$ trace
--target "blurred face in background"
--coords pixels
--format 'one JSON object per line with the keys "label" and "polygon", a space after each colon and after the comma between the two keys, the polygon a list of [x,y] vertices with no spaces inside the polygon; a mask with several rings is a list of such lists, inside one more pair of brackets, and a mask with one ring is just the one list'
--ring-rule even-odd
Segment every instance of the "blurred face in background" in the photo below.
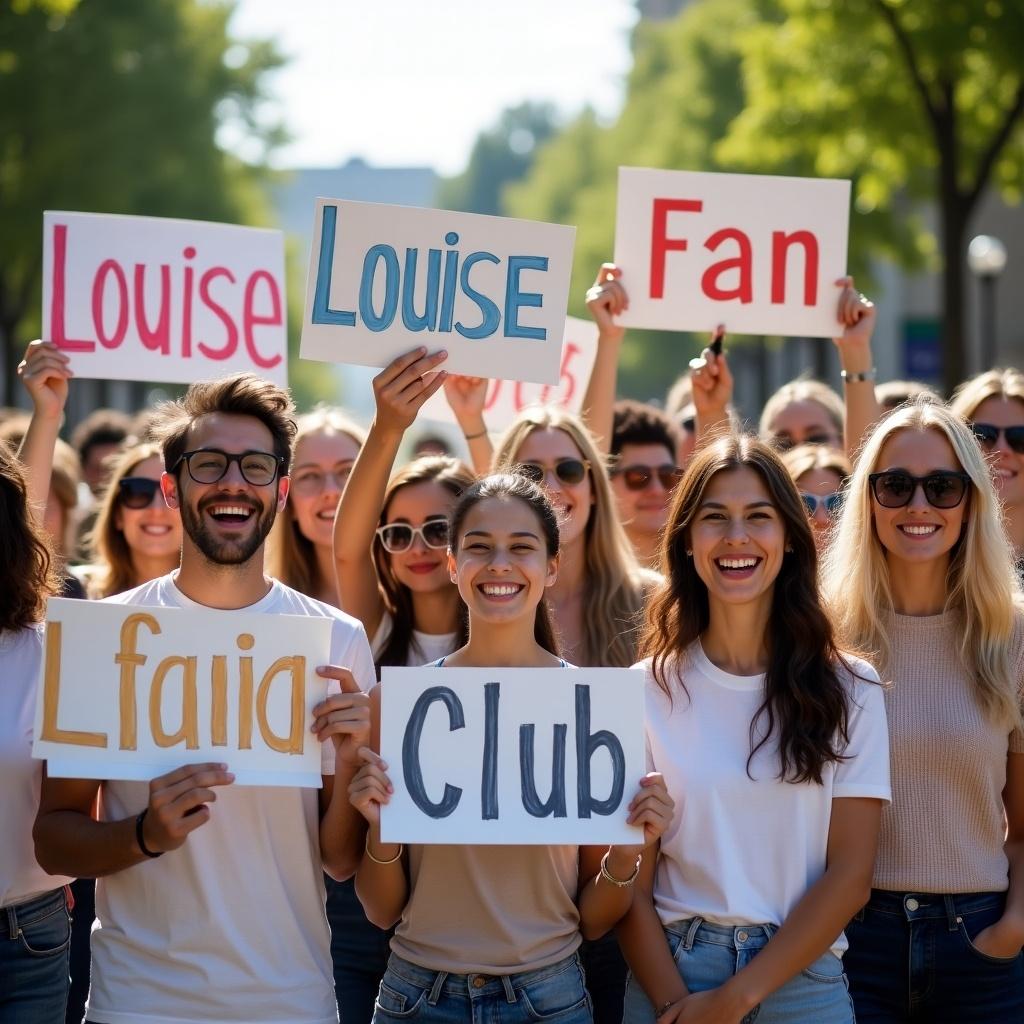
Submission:
{"label": "blurred face in background", "polygon": [[359,443],[349,435],[341,433],[318,433],[304,436],[297,444],[291,474],[289,504],[297,527],[302,535],[316,546],[330,547],[333,542],[333,527],[335,512],[353,465],[360,449]]}
{"label": "blurred face in background", "polygon": [[620,519],[628,532],[653,536],[660,535],[667,521],[670,498],[677,481],[675,455],[668,447],[658,444],[624,444],[611,473],[611,482]]}

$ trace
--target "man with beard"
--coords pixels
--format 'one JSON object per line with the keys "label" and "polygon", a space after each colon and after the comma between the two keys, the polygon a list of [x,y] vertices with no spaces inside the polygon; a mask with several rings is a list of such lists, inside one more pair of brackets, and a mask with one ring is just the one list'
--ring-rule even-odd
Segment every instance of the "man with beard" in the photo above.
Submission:
{"label": "man with beard", "polygon": [[183,399],[160,408],[158,427],[166,470],[160,482],[167,505],[181,509],[184,532],[181,569],[109,600],[124,604],[208,609],[212,619],[228,610],[325,617],[332,619],[331,665],[317,670],[329,680],[327,699],[315,709],[314,730],[322,743],[323,790],[282,787],[234,787],[224,764],[189,764],[146,783],[46,778],[34,832],[38,862],[51,873],[98,878],[91,987],[85,1018],[97,1024],[199,1024],[216,1021],[331,1024],[337,1019],[321,869],[343,879],[352,873],[361,852],[362,832],[346,794],[360,748],[369,738],[368,690],[375,676],[364,630],[355,620],[264,575],[264,541],[288,494],[294,411],[287,391],[249,374],[238,375],[192,385]]}

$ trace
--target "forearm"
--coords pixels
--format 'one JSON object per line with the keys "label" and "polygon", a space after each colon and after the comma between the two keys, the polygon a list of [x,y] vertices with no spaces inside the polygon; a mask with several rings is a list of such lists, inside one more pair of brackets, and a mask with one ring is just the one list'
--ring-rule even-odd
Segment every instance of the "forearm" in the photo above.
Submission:
{"label": "forearm", "polygon": [[[845,411],[844,433],[847,457],[854,461],[863,442],[883,415],[883,410],[876,398],[874,380],[847,380],[843,383]],[[849,374],[870,373],[873,368],[873,359],[870,347],[866,345],[853,347],[848,345],[840,350],[843,371]]]}
{"label": "forearm", "polygon": [[610,450],[614,418],[614,407],[621,340],[604,335],[599,335],[597,352],[582,404],[582,417],[601,452],[606,455]]}
{"label": "forearm", "polygon": [[42,523],[49,492],[53,457],[60,426],[61,417],[43,415],[37,410],[33,414],[19,452],[19,458],[26,470],[29,502],[38,524]]}
{"label": "forearm", "polygon": [[[581,931],[585,939],[591,940],[599,938],[612,929],[628,912],[633,900],[634,884],[618,886],[606,879],[601,872],[598,860],[598,869],[581,888],[578,903]],[[606,864],[608,873],[614,878],[625,881],[630,879],[635,873],[637,861],[636,853],[613,846],[609,850]]]}
{"label": "forearm", "polygon": [[615,929],[620,947],[634,977],[656,1009],[687,994],[687,989],[673,959],[664,930],[649,893],[638,888],[628,912]]}
{"label": "forearm", "polygon": [[711,410],[697,411],[695,415],[695,432],[696,438],[695,447],[699,449],[729,427],[730,419],[728,407],[724,406]]}
{"label": "forearm", "polygon": [[1003,917],[1003,921],[1010,925],[1018,936],[1022,945],[1024,945],[1024,839],[1011,840],[1006,841],[1005,848],[1009,863],[1009,884]]}
{"label": "forearm", "polygon": [[493,456],[493,446],[482,414],[459,419],[459,425],[468,446],[472,467],[477,476],[484,476],[490,473]]}
{"label": "forearm", "polygon": [[362,853],[366,830],[366,821],[352,805],[348,797],[348,787],[357,768],[338,764],[331,790],[330,798],[320,820],[319,837],[321,855],[325,872],[338,881],[346,881],[354,875],[358,867]]}
{"label": "forearm", "polygon": [[400,844],[384,844],[380,841],[379,826],[371,826],[366,834],[365,845],[355,875],[355,890],[368,919],[380,928],[387,929],[397,923],[408,900],[408,882]]}
{"label": "forearm", "polygon": [[99,822],[85,814],[72,810],[56,810],[38,815],[33,830],[36,859],[48,874],[90,878],[106,876],[141,863],[150,858],[143,854],[136,840],[136,820],[134,816],[115,822]]}

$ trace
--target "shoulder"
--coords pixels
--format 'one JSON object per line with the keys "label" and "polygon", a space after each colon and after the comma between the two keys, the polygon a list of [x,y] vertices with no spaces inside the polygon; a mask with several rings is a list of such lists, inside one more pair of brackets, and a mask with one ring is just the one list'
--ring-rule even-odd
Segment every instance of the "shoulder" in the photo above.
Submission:
{"label": "shoulder", "polygon": [[274,585],[278,592],[278,597],[273,606],[274,612],[290,615],[323,618],[331,621],[333,646],[340,647],[361,642],[366,643],[366,635],[362,623],[354,617],[334,606],[306,595],[275,579]]}
{"label": "shoulder", "polygon": [[43,650],[45,634],[45,626],[42,622],[16,629],[6,630],[0,630],[0,658],[6,660],[10,658],[27,659],[38,658]]}
{"label": "shoulder", "polygon": [[169,577],[159,577],[132,589],[101,599],[101,603],[123,604],[130,605],[161,605],[169,603],[161,596],[164,592],[162,588]]}

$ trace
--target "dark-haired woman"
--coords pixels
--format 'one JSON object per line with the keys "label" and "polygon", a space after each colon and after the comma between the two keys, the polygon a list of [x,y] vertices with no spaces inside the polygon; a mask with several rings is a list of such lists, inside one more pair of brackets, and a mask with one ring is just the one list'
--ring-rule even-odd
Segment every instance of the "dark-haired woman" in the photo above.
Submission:
{"label": "dark-haired woman", "polygon": [[[409,1018],[441,1024],[469,1020],[499,1020],[507,1024],[552,1019],[569,1024],[588,1024],[593,1019],[578,954],[582,932],[592,936],[606,931],[626,912],[632,897],[630,885],[642,847],[416,845],[408,848],[380,841],[380,808],[390,797],[385,765],[374,751],[364,750],[366,762],[349,787],[351,800],[370,826],[355,885],[370,918],[383,927],[397,923],[388,969],[381,986],[373,1020],[380,1022]],[[463,647],[436,664],[451,667],[567,667],[559,655],[544,595],[558,576],[559,528],[553,508],[537,486],[519,475],[489,476],[468,490],[455,506],[450,519],[451,553],[447,565],[469,612],[469,638]],[[659,777],[647,775],[630,807],[629,821],[643,826],[645,843],[655,842],[671,815],[671,803]],[[375,742],[379,747],[379,692],[374,690]]]}
{"label": "dark-haired woman", "polygon": [[649,608],[642,648],[648,673],[647,732],[650,767],[663,774],[678,810],[661,843],[660,859],[642,865],[636,899],[618,934],[633,973],[626,998],[626,1022],[734,1024],[755,1018],[759,1024],[846,1024],[855,1020],[842,968],[843,926],[868,897],[882,805],[889,797],[887,734],[882,690],[870,665],[839,653],[818,596],[816,551],[803,502],[782,463],[770,447],[750,437],[730,436],[712,443],[694,456],[674,498],[663,554],[667,580]]}
{"label": "dark-haired woman", "polygon": [[49,545],[29,512],[26,478],[14,454],[0,443],[0,613],[0,759],[4,791],[3,827],[0,837],[0,1024],[62,1024],[69,986],[68,952],[71,930],[66,898],[67,878],[49,875],[38,865],[33,851],[32,829],[39,801],[43,762],[32,758],[31,749],[35,718],[36,687],[43,656],[43,620],[45,599],[58,589]]}

